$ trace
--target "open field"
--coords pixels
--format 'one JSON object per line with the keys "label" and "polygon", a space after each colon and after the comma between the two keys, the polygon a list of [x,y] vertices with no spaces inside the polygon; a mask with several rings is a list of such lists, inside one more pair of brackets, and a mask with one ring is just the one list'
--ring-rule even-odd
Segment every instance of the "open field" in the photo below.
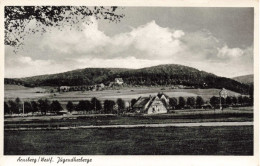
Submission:
{"label": "open field", "polygon": [[21,131],[4,131],[4,154],[7,155],[253,155],[253,126],[223,126],[221,127],[175,127],[153,128],[116,129],[82,129],[60,130]]}
{"label": "open field", "polygon": [[4,97],[8,99],[13,99],[18,97],[22,99],[33,99],[38,98],[47,97],[50,95],[47,93],[42,93],[46,90],[40,87],[31,88],[22,86],[14,85],[4,85]]}
{"label": "open field", "polygon": [[129,115],[118,116],[113,114],[92,114],[78,115],[56,116],[41,116],[19,117],[9,117],[4,119],[5,129],[12,129],[27,128],[31,129],[36,128],[45,128],[70,127],[82,126],[101,125],[124,125],[147,124],[155,124],[178,123],[190,123],[213,122],[253,122],[253,107],[244,107],[246,108],[228,109],[224,109],[224,111],[216,110],[174,110],[174,113],[163,114],[151,115],[141,115],[137,116]]}
{"label": "open field", "polygon": [[[185,97],[194,96],[192,97],[198,96],[202,96],[205,100],[209,100],[210,97],[219,95],[219,89],[173,89],[169,87],[130,87],[124,87],[120,89],[116,90],[91,91],[77,91],[58,93],[47,93],[49,92],[43,93],[35,93],[40,90],[45,90],[42,88],[27,88],[20,86],[14,88],[10,88],[11,85],[5,85],[5,100],[12,99],[18,97],[24,100],[33,100],[45,97],[51,100],[57,100],[62,103],[66,103],[68,101],[72,101],[76,102],[80,100],[89,100],[94,97],[95,97],[102,101],[107,99],[114,100],[121,98],[125,100],[125,101],[129,101],[134,98],[143,97],[151,95],[155,95],[159,92],[163,92],[170,97],[177,97],[181,96]],[[240,94],[232,91],[228,91],[230,96],[239,96]]]}

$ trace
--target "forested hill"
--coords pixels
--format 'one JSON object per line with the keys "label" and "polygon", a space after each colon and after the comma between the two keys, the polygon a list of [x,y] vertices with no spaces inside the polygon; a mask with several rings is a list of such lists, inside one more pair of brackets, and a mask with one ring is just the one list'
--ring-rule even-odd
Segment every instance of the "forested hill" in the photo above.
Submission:
{"label": "forested hill", "polygon": [[248,75],[245,75],[232,78],[233,79],[239,82],[246,84],[253,84],[254,80],[254,75],[252,74]]}
{"label": "forested hill", "polygon": [[177,85],[192,86],[195,88],[224,88],[238,92],[244,93],[248,93],[249,86],[245,84],[241,83],[229,78],[219,77],[213,74],[198,70],[197,69],[181,65],[169,64],[171,65],[162,65],[145,68],[137,69],[106,68],[89,68],[71,71],[57,74],[45,75],[36,76],[17,79],[5,79],[5,83],[12,81],[22,81],[25,86],[57,86],[66,85],[70,86],[87,85],[91,85],[99,83],[107,84],[115,79],[119,77],[123,79],[125,84],[132,85],[142,85],[146,86],[157,85]]}

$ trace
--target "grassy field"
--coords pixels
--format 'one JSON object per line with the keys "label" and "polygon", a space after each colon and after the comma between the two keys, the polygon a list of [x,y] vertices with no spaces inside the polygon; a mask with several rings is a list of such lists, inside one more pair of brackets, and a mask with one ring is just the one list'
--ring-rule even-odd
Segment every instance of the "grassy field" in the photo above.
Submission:
{"label": "grassy field", "polygon": [[177,123],[189,123],[212,122],[253,122],[253,107],[241,107],[239,108],[232,108],[234,109],[227,108],[222,111],[218,110],[208,109],[196,109],[178,110],[174,110],[169,113],[165,114],[145,115],[141,115],[127,114],[119,116],[115,114],[90,114],[68,115],[64,116],[60,115],[42,116],[15,117],[9,116],[10,117],[5,117],[4,121],[5,129],[16,128],[30,128],[41,127],[46,128],[50,127],[52,128],[57,126],[62,127],[67,127],[95,125],[122,125],[145,124],[154,124]]}
{"label": "grassy field", "polygon": [[[17,96],[23,100],[34,100],[40,98],[47,98],[51,100],[57,100],[64,104],[68,101],[72,101],[77,102],[80,100],[89,100],[94,97],[95,97],[102,101],[107,99],[114,100],[121,98],[125,100],[125,101],[129,101],[134,98],[143,97],[151,95],[155,95],[159,92],[162,92],[166,94],[170,97],[177,97],[181,96],[185,97],[194,96],[192,97],[201,96],[206,100],[207,100],[214,95],[218,97],[220,89],[173,89],[169,87],[126,87],[116,90],[91,91],[77,91],[58,93],[48,93],[48,89],[45,93],[35,93],[38,92],[43,92],[46,87],[32,88],[28,88],[20,86],[10,85],[5,85],[5,100],[11,99],[15,99]],[[228,91],[229,96],[239,96],[240,94],[232,91]]]}
{"label": "grassy field", "polygon": [[4,131],[4,154],[7,155],[253,155],[253,126],[230,126],[228,127],[176,127],[154,128],[117,129],[85,129],[63,130],[51,130],[29,131]]}

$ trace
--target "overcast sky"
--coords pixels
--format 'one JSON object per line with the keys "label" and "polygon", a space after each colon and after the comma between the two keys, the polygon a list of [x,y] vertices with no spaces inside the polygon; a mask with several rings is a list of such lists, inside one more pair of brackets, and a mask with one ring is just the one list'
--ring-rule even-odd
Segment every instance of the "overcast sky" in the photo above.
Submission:
{"label": "overcast sky", "polygon": [[67,26],[61,31],[52,28],[51,31],[42,35],[39,34],[27,36],[24,42],[24,47],[15,54],[12,47],[5,46],[5,78],[21,77],[45,74],[59,73],[76,69],[91,67],[105,67],[138,68],[147,67],[162,64],[180,64],[192,67],[226,77],[232,77],[249,74],[253,74],[253,14],[253,8],[169,8],[139,7],[131,8],[127,7],[119,11],[125,14],[125,16],[120,23],[109,23],[103,20],[97,21],[91,17],[93,24],[87,25],[82,25],[84,28],[82,32],[75,29],[70,30]]}

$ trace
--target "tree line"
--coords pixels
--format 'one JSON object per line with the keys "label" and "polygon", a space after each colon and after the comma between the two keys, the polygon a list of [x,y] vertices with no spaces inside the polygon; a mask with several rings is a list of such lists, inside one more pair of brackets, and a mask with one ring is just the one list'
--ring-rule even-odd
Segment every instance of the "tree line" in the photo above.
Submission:
{"label": "tree line", "polygon": [[[220,97],[212,96],[209,101],[209,103],[204,101],[204,99],[200,96],[195,97],[189,97],[186,99],[183,97],[179,97],[178,99],[173,97],[174,98],[169,98],[169,105],[171,109],[181,109],[186,108],[184,109],[191,108],[199,108],[208,107],[215,108],[219,108],[220,102]],[[237,96],[239,97],[233,96],[227,96],[227,98],[226,99],[222,97],[221,99],[221,103],[223,107],[234,106],[253,106],[253,99],[247,96]]]}
{"label": "tree line", "polygon": [[[233,96],[229,96],[226,98],[222,98],[214,96],[210,98],[209,102],[205,102],[201,96],[196,97],[191,97],[183,98],[185,97],[174,98],[176,97],[169,98],[169,102],[168,109],[189,109],[194,108],[198,109],[207,107],[214,108],[220,108],[220,100],[223,107],[234,106],[253,106],[253,99],[247,96],[239,96],[237,97]],[[121,114],[128,111],[131,112],[135,103],[137,102],[137,99],[132,99],[128,107],[126,107],[124,100],[120,98],[115,101],[111,100],[105,100],[102,105],[101,101],[94,97],[90,100],[80,100],[76,105],[72,101],[68,101],[66,105],[66,109],[70,112],[75,111],[80,112],[84,114],[90,113],[115,114]],[[10,100],[4,103],[4,114],[17,114],[26,113],[24,114],[30,113],[35,114],[33,113],[39,112],[43,115],[50,113],[56,114],[64,109],[63,108],[58,100],[50,101],[47,99],[40,99],[37,101],[28,101],[22,102],[18,97],[14,100]]]}
{"label": "tree line", "polygon": [[[52,102],[47,99],[40,99],[37,101],[27,101],[23,102],[18,98],[14,99],[16,100],[10,100],[6,102],[4,102],[4,114],[17,114],[26,113],[24,114],[30,113],[35,114],[33,113],[39,112],[43,115],[45,115],[49,113],[57,114],[58,112],[63,110],[63,108],[60,103],[60,102],[56,100],[52,101]],[[98,113],[112,113],[117,114],[121,113],[125,110],[126,106],[125,107],[125,102],[123,99],[119,98],[116,102],[112,100],[105,100],[102,106],[101,101],[94,97],[90,100],[80,100],[77,104],[73,104],[73,102],[72,101],[68,101],[66,105],[66,109],[70,112],[75,111],[80,111],[86,114],[87,113],[93,112]]]}

